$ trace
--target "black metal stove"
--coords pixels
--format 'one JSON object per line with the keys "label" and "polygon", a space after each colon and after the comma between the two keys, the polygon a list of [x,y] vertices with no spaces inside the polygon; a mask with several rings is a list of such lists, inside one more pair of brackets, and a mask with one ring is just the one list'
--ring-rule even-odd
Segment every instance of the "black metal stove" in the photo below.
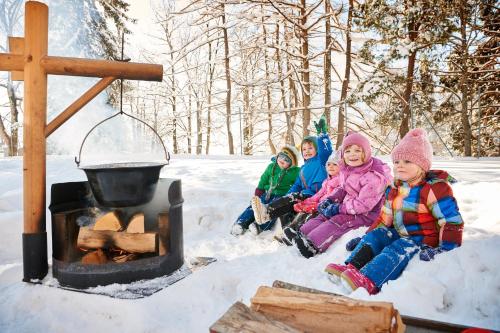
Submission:
{"label": "black metal stove", "polygon": [[[177,179],[159,179],[156,191],[152,200],[146,204],[138,206],[114,208],[100,206],[92,195],[88,182],[74,182],[53,184],[51,190],[51,203],[49,208],[52,216],[53,275],[61,285],[79,288],[85,288],[116,283],[128,283],[143,279],[150,279],[168,274],[180,268],[184,264],[183,247],[183,231],[181,181]],[[77,242],[81,221],[92,217],[96,211],[106,212],[117,209],[124,220],[137,213],[144,213],[144,232],[155,233],[156,240],[154,252],[134,260],[119,263],[115,262],[107,262],[103,264],[85,264],[81,262],[85,252],[77,246]]]}

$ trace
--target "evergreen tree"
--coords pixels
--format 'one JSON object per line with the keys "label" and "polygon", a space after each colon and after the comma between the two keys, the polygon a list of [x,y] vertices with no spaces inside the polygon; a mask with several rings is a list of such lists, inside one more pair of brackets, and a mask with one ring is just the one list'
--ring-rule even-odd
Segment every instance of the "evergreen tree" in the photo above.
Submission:
{"label": "evergreen tree", "polygon": [[[447,17],[450,5],[447,0],[407,0],[403,1],[369,0],[362,5],[355,22],[363,28],[376,33],[378,38],[371,39],[364,44],[360,54],[366,60],[375,64],[376,70],[374,74],[370,79],[378,81],[377,85],[372,82],[367,82],[371,87],[370,92],[375,95],[367,98],[374,98],[389,91],[395,96],[398,102],[394,104],[395,117],[400,118],[399,133],[401,138],[409,131],[410,111],[410,101],[414,86],[414,78],[419,59],[419,54],[444,42],[449,33],[450,27]],[[395,69],[390,66],[400,65],[405,59],[405,74]]]}

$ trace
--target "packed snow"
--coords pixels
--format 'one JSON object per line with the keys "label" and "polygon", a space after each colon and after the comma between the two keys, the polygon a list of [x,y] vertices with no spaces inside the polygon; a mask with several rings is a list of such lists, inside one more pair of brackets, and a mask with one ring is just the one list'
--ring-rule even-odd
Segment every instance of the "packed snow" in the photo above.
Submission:
{"label": "packed snow", "polygon": [[[170,164],[162,169],[161,177],[182,179],[185,258],[204,256],[217,258],[216,262],[201,268],[178,282],[146,298],[127,300],[81,293],[50,287],[54,280],[50,273],[40,285],[23,283],[21,239],[23,228],[22,205],[22,158],[3,158],[0,162],[0,332],[205,332],[237,300],[250,305],[250,299],[261,285],[271,285],[275,279],[327,291],[345,294],[344,290],[328,280],[322,269],[330,262],[342,262],[346,257],[345,243],[349,240],[364,233],[364,228],[352,231],[335,242],[326,253],[310,259],[303,258],[295,248],[282,245],[273,240],[271,231],[255,236],[247,233],[237,238],[229,234],[230,226],[248,203],[260,175],[269,161],[268,157],[188,156],[173,156]],[[436,159],[432,168],[447,170],[460,181],[453,188],[465,223],[464,240],[461,248],[437,256],[433,262],[422,262],[415,256],[400,278],[385,285],[379,295],[369,296],[365,290],[359,289],[348,296],[358,299],[393,302],[396,308],[405,315],[500,330],[500,233],[500,216],[498,208],[498,194],[500,190],[500,159]],[[72,157],[50,156],[47,161],[47,206],[50,200],[50,185],[54,183],[86,180],[83,172],[76,167]],[[47,209],[47,227],[50,259],[50,214]]]}

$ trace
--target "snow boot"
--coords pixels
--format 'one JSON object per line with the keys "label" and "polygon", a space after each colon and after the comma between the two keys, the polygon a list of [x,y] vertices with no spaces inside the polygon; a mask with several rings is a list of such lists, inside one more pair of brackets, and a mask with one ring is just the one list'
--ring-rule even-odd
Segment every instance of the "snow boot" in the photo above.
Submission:
{"label": "snow boot", "polygon": [[235,236],[238,236],[243,234],[245,230],[243,228],[240,224],[236,223],[232,226],[231,230],[231,234]]}
{"label": "snow boot", "polygon": [[332,282],[336,284],[340,282],[340,277],[342,273],[350,267],[349,265],[337,264],[331,263],[326,266],[325,271],[326,272],[328,273],[328,277]]}
{"label": "snow boot", "polygon": [[357,269],[353,266],[349,265],[350,267],[342,272],[340,276],[343,287],[350,293],[358,288],[362,287],[366,289],[370,295],[376,294],[378,292],[378,288],[376,286],[369,278],[364,275]]}
{"label": "snow boot", "polygon": [[294,242],[298,249],[301,254],[306,258],[310,258],[316,255],[319,251],[306,236],[299,232],[298,232],[297,236],[294,238]]}
{"label": "snow boot", "polygon": [[261,231],[259,225],[258,225],[255,223],[251,223],[249,226],[248,231],[249,229],[250,233],[256,236],[260,234]]}
{"label": "snow boot", "polygon": [[283,231],[284,235],[282,238],[282,242],[288,246],[291,246],[294,238],[296,237],[298,233],[296,230],[289,226],[290,227],[286,227]]}
{"label": "snow boot", "polygon": [[270,219],[269,215],[267,211],[267,206],[261,202],[260,198],[256,196],[254,196],[251,201],[251,205],[254,213],[255,221],[256,223],[260,225],[265,223],[269,221]]}
{"label": "snow boot", "polygon": [[275,199],[269,203],[267,210],[267,211],[269,215],[269,219],[273,219],[294,212],[293,207],[295,201],[291,198],[287,196],[283,196]]}

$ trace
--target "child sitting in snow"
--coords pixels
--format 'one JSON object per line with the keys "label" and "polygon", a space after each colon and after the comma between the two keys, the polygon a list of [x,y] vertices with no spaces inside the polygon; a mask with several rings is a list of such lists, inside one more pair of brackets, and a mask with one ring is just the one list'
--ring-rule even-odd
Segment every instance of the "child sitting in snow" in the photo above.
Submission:
{"label": "child sitting in snow", "polygon": [[327,250],[334,241],[349,231],[364,226],[369,226],[379,215],[383,199],[384,190],[391,181],[390,170],[388,166],[380,160],[371,156],[371,148],[368,139],[359,133],[349,132],[343,140],[341,151],[342,160],[340,164],[340,186],[325,200],[318,205],[319,216],[311,219],[301,227],[299,232],[291,229],[285,229],[285,236],[295,244],[304,257],[309,258],[319,253]]}
{"label": "child sitting in snow", "polygon": [[327,175],[325,167],[325,163],[332,152],[331,142],[328,136],[327,130],[326,119],[322,116],[319,122],[315,124],[318,136],[308,136],[303,139],[301,145],[302,156],[304,160],[304,164],[300,169],[300,173],[295,182],[286,195],[272,201],[269,205],[265,205],[255,197],[252,200],[252,207],[254,211],[255,219],[255,223],[250,226],[257,233],[264,230],[271,230],[275,223],[277,217],[288,216],[290,221],[290,215],[294,214],[293,205],[299,200],[303,200],[314,195],[321,188],[322,182],[326,179]]}
{"label": "child sitting in snow", "polygon": [[[297,214],[293,220],[285,229],[290,228],[297,231],[308,219],[317,215],[317,207],[319,203],[329,197],[339,185],[339,178],[338,176],[340,168],[339,169],[340,156],[339,151],[330,155],[326,163],[327,179],[324,180],[321,189],[316,194],[311,197],[305,199],[294,204],[293,209]],[[280,235],[276,239],[288,245],[293,245],[286,236]]]}
{"label": "child sitting in snow", "polygon": [[384,283],[398,278],[413,256],[420,250],[420,260],[432,260],[436,254],[451,250],[461,245],[463,228],[463,222],[450,185],[455,180],[444,171],[438,170],[431,170],[432,148],[423,129],[410,130],[392,152],[392,159],[394,164],[395,182],[385,191],[385,201],[380,215],[361,239],[345,263],[347,265],[329,264],[325,270],[335,282],[340,281],[350,291],[363,286],[371,295],[377,293]]}
{"label": "child sitting in snow", "polygon": [[[299,173],[298,160],[299,154],[296,148],[292,146],[286,146],[281,149],[277,156],[273,157],[272,161],[266,168],[263,174],[261,175],[260,180],[254,193],[256,198],[263,203],[266,204],[276,198],[286,194],[295,181]],[[238,218],[232,228],[231,233],[234,235],[241,235],[248,229],[250,224],[254,222],[254,213],[251,206],[248,206]]]}

